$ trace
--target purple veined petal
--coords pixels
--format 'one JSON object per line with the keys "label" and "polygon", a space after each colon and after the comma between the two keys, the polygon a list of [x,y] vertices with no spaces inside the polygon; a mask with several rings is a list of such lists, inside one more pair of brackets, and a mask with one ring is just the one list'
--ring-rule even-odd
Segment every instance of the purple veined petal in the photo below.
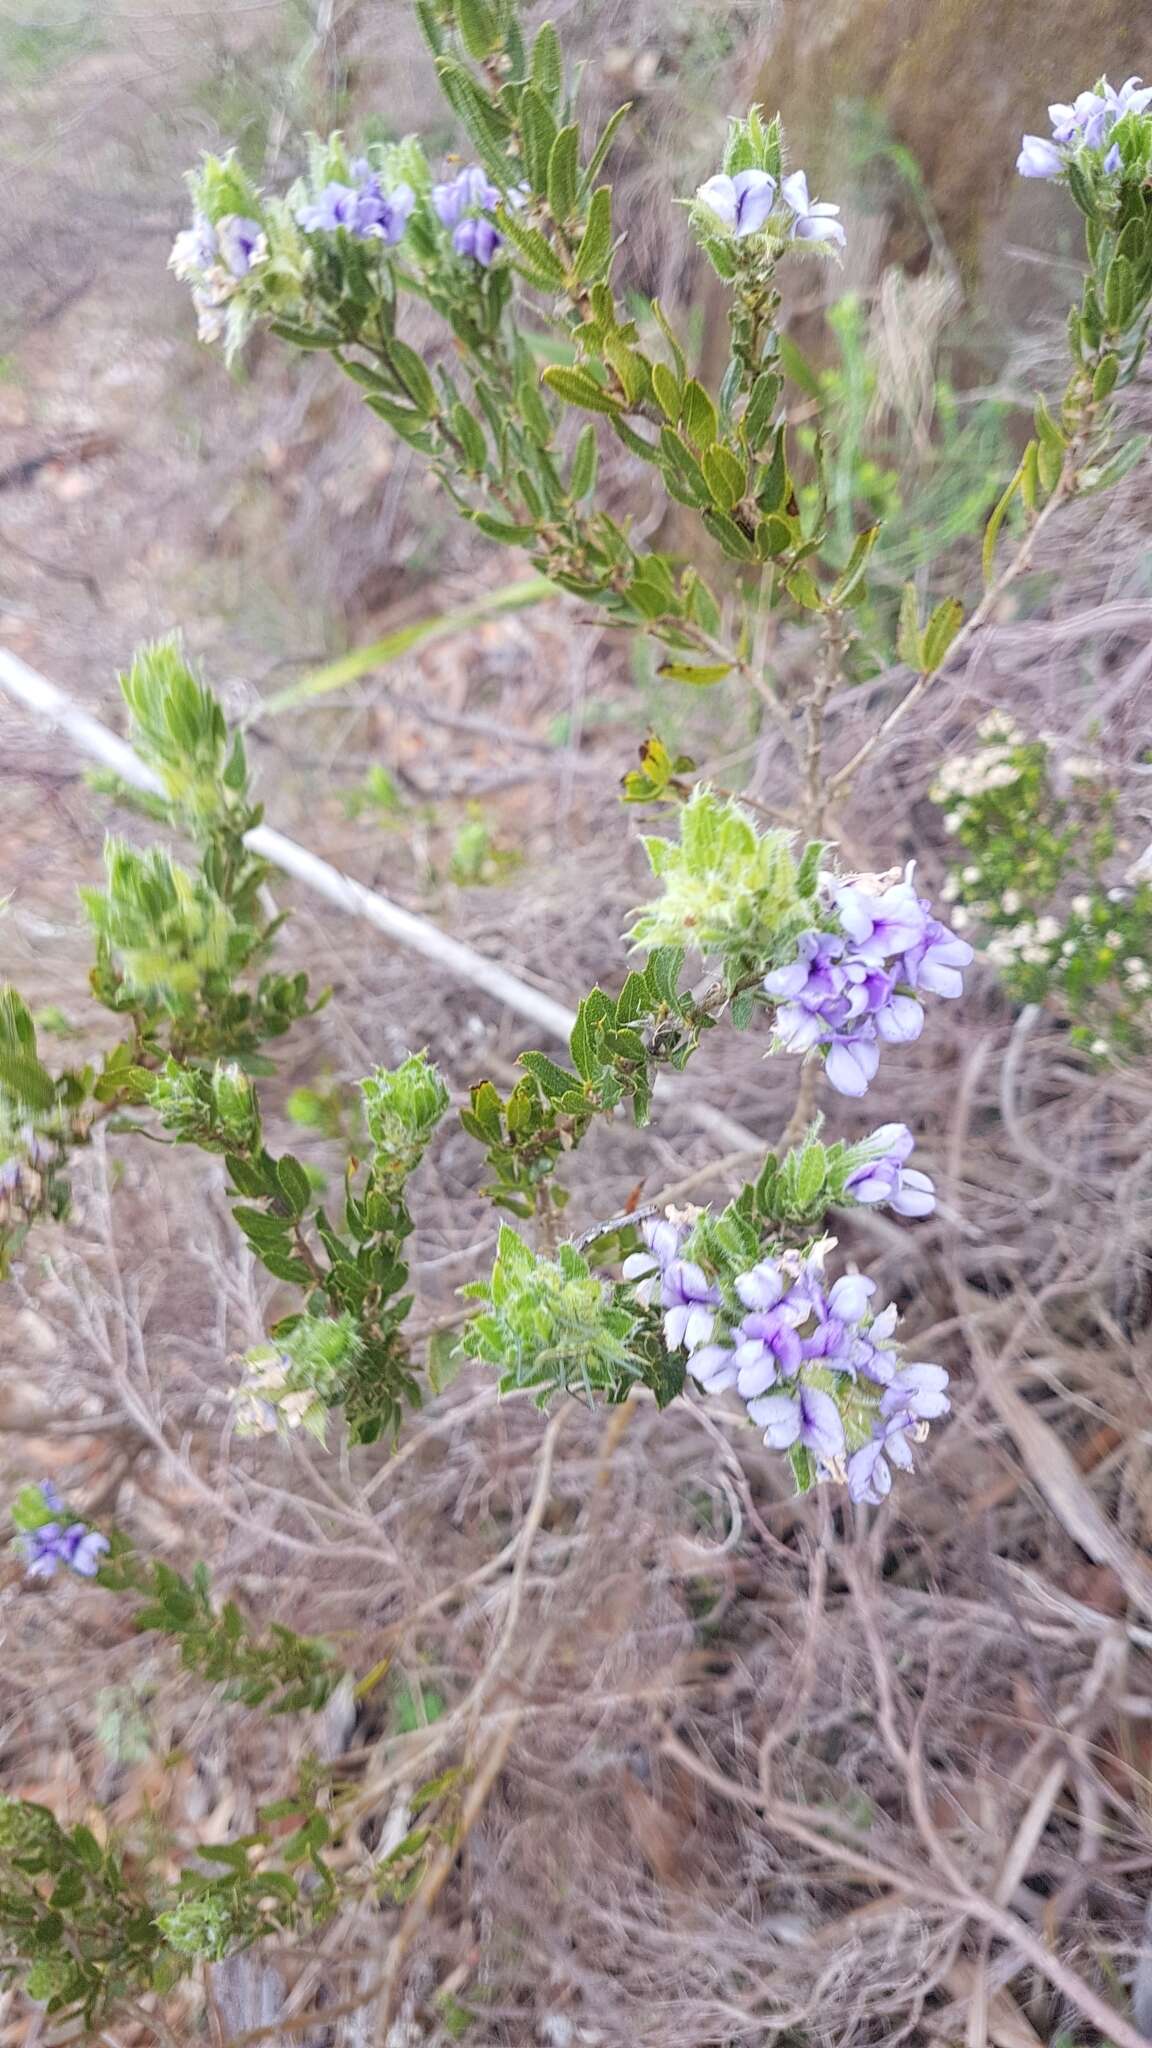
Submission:
{"label": "purple veined petal", "polygon": [[641,1235],[656,1262],[663,1270],[677,1255],[685,1234],[682,1227],[668,1218],[649,1217],[641,1225]]}
{"label": "purple veined petal", "polygon": [[750,1400],[764,1393],[778,1382],[780,1375],[775,1357],[761,1340],[751,1339],[738,1346],[733,1354],[737,1369],[737,1387],[743,1399]]}
{"label": "purple veined petal", "polygon": [[624,1280],[637,1280],[659,1272],[658,1262],[652,1254],[647,1252],[635,1252],[627,1256],[622,1263],[621,1275]]}
{"label": "purple veined petal", "polygon": [[829,1290],[828,1305],[834,1315],[847,1322],[857,1322],[866,1311],[870,1300],[876,1290],[876,1282],[860,1274],[847,1274],[838,1279]]}
{"label": "purple veined petal", "polygon": [[802,1385],[799,1395],[801,1414],[800,1439],[804,1446],[822,1461],[828,1463],[843,1456],[846,1447],[843,1421],[839,1408],[831,1395],[819,1389]]}
{"label": "purple veined petal", "polygon": [[1113,144],[1104,159],[1102,168],[1106,174],[1112,175],[1122,168],[1122,154],[1118,144]]}
{"label": "purple veined petal", "polygon": [[891,1490],[891,1474],[884,1456],[884,1443],[880,1440],[875,1440],[864,1445],[852,1454],[847,1463],[847,1481],[850,1497],[858,1504],[881,1505]]}
{"label": "purple veined petal", "polygon": [[860,1037],[835,1039],[826,1054],[825,1069],[830,1085],[839,1093],[853,1097],[863,1097],[877,1069],[879,1058],[878,1047],[871,1041]]}
{"label": "purple veined petal", "polygon": [[1016,163],[1016,170],[1020,176],[1031,179],[1050,179],[1061,174],[1064,168],[1064,158],[1056,143],[1035,135],[1024,134]]}
{"label": "purple veined petal", "polygon": [[798,170],[782,178],[781,184],[781,195],[792,212],[798,215],[805,215],[811,210],[806,175],[803,170]]}
{"label": "purple veined petal", "polygon": [[915,1469],[911,1448],[907,1439],[905,1422],[889,1429],[884,1436],[884,1452],[899,1469],[909,1472]]}
{"label": "purple veined petal", "polygon": [[714,1309],[709,1305],[695,1304],[688,1308],[682,1342],[690,1353],[711,1341],[715,1327],[716,1318]]}
{"label": "purple veined petal", "polygon": [[46,1506],[55,1513],[62,1514],[66,1512],[63,1500],[55,1486],[49,1481],[40,1481],[39,1491]]}
{"label": "purple veined petal", "polygon": [[829,217],[825,211],[814,210],[805,217],[796,221],[793,231],[793,238],[802,241],[829,241],[842,248],[846,246],[846,232],[842,223],[837,219]]}
{"label": "purple veined petal", "polygon": [[736,174],[732,181],[736,197],[736,235],[741,237],[760,231],[771,213],[776,198],[776,181],[767,171],[750,168]]}
{"label": "purple veined petal", "polygon": [[828,1026],[818,1013],[788,1002],[778,1010],[775,1020],[775,1041],[780,1050],[795,1053],[804,1053],[816,1046],[828,1035]]}
{"label": "purple veined petal", "polygon": [[929,1176],[917,1169],[905,1169],[901,1171],[897,1187],[890,1198],[890,1205],[895,1213],[909,1219],[923,1218],[933,1213],[937,1205],[934,1184]]}
{"label": "purple veined petal", "polygon": [[26,1561],[27,1575],[33,1578],[49,1578],[53,1576],[59,1563],[65,1560],[64,1531],[61,1524],[54,1521],[42,1524],[34,1530],[23,1532],[19,1541]]}
{"label": "purple veined petal", "polygon": [[687,1370],[708,1392],[719,1392],[737,1385],[737,1368],[733,1351],[725,1345],[712,1344],[699,1347],[689,1359]]}
{"label": "purple veined petal", "polygon": [[905,1044],[913,1042],[922,1034],[925,1018],[923,1007],[914,997],[895,993],[885,1006],[876,1012],[875,1019],[876,1029],[880,1037],[889,1044]]}
{"label": "purple veined petal", "polygon": [[222,218],[215,224],[221,259],[233,277],[239,280],[247,275],[253,267],[267,256],[267,240],[259,221],[231,214]]}
{"label": "purple veined petal", "polygon": [[99,1531],[87,1529],[74,1549],[70,1559],[71,1569],[83,1577],[94,1577],[100,1568],[102,1558],[109,1548],[109,1539]]}
{"label": "purple veined petal", "polygon": [[708,179],[696,190],[695,197],[697,203],[707,209],[727,232],[733,233],[737,230],[739,198],[733,179],[721,172]]}
{"label": "purple veined petal", "polygon": [[296,216],[298,223],[305,232],[333,232],[341,228],[351,230],[355,223],[359,195],[354,187],[331,181],[317,196],[315,201],[298,208]]}
{"label": "purple veined petal", "polygon": [[494,256],[503,245],[503,237],[491,221],[479,216],[470,215],[460,220],[452,232],[452,246],[458,256],[475,261],[483,268],[489,267]]}
{"label": "purple veined petal", "polygon": [[765,976],[762,985],[766,993],[780,1000],[792,999],[801,994],[807,987],[810,976],[810,962],[801,959],[781,968],[773,970]]}
{"label": "purple veined petal", "polygon": [[671,1351],[679,1350],[683,1344],[691,1310],[687,1305],[670,1308],[665,1314],[663,1320],[663,1328],[666,1347]]}
{"label": "purple veined petal", "polygon": [[799,1441],[802,1422],[800,1403],[795,1397],[780,1394],[764,1396],[749,1402],[748,1411],[751,1418],[763,1432],[763,1440],[770,1448],[786,1450]]}
{"label": "purple veined petal", "polygon": [[886,1124],[876,1129],[866,1142],[870,1148],[875,1148],[875,1156],[893,1156],[901,1163],[910,1156],[915,1146],[915,1138],[907,1125],[898,1122]]}
{"label": "purple veined petal", "polygon": [[869,1206],[891,1201],[895,1177],[888,1162],[881,1161],[870,1167],[860,1168],[846,1180],[844,1189],[845,1195],[858,1204]]}
{"label": "purple veined petal", "polygon": [[784,1281],[778,1266],[774,1261],[766,1260],[760,1262],[746,1273],[738,1276],[735,1281],[735,1290],[743,1304],[750,1310],[764,1312],[774,1307],[782,1298],[785,1291]]}

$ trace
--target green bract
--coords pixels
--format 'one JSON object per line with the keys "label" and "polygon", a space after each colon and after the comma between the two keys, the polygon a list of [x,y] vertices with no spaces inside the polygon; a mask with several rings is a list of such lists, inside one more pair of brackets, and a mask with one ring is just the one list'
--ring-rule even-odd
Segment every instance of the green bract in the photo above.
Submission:
{"label": "green bract", "polygon": [[575,1394],[592,1403],[597,1399],[620,1400],[641,1374],[627,1342],[641,1320],[631,1308],[613,1303],[612,1290],[591,1274],[587,1261],[570,1245],[562,1245],[555,1260],[536,1254],[509,1226],[502,1226],[491,1281],[466,1287],[462,1293],[489,1305],[471,1321],[461,1347],[465,1354],[497,1367],[502,1390],[532,1388],[543,1406],[557,1391]]}
{"label": "green bract", "polygon": [[765,971],[783,957],[799,932],[821,924],[823,915],[814,890],[820,847],[810,847],[799,865],[793,854],[793,836],[783,831],[759,831],[746,807],[699,785],[679,813],[680,841],[651,836],[644,841],[652,871],[662,884],[662,895],[640,910],[629,934],[634,945],[690,947],[705,957],[723,959],[732,983],[748,972]]}

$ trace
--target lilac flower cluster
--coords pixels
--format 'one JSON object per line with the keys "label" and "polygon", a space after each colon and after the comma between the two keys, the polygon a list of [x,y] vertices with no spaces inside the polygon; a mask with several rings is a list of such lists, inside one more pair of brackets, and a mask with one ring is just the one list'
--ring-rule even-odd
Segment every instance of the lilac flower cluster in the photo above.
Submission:
{"label": "lilac flower cluster", "polygon": [[738,239],[769,230],[779,196],[784,212],[776,217],[774,225],[782,233],[797,241],[829,242],[843,248],[846,233],[839,219],[839,205],[810,199],[805,172],[794,172],[778,180],[765,170],[749,168],[730,176],[719,172],[698,188],[695,200],[713,216],[725,233]]}
{"label": "lilac flower cluster", "polygon": [[313,201],[299,208],[296,217],[299,225],[307,233],[344,231],[357,240],[376,240],[394,247],[402,239],[415,202],[414,192],[406,183],[399,183],[386,193],[379,176],[367,160],[359,159],[350,166],[353,183],[329,182]]}
{"label": "lilac flower cluster", "polygon": [[168,265],[180,280],[191,283],[200,339],[211,342],[219,339],[224,331],[225,308],[254,268],[267,258],[268,242],[259,221],[240,215],[225,215],[214,223],[198,212],[189,228],[176,235]]}
{"label": "lilac flower cluster", "polygon": [[919,1037],[924,1022],[923,993],[954,999],[963,993],[962,969],[973,961],[973,948],[932,915],[930,902],[916,894],[911,863],[901,880],[862,876],[831,884],[831,909],[838,923],[833,929],[810,929],[798,938],[796,960],[767,974],[763,988],[778,1004],[774,1038],[777,1049],[799,1053],[821,1050],[829,1082],[841,1094],[862,1097],[878,1068],[881,1042],[903,1045]]}
{"label": "lilac flower cluster", "polygon": [[[808,1451],[820,1480],[844,1480],[854,1501],[877,1503],[891,1490],[891,1465],[911,1469],[911,1445],[926,1436],[928,1423],[948,1413],[948,1374],[936,1364],[903,1361],[893,1342],[898,1316],[894,1304],[874,1313],[875,1281],[850,1273],[826,1286],[822,1265],[828,1240],[799,1251],[781,1250],[735,1277],[733,1285],[744,1314],[735,1322],[725,1311],[721,1289],[682,1251],[697,1212],[670,1212],[641,1226],[646,1248],[624,1262],[623,1278],[635,1281],[638,1299],[662,1306],[664,1339],[670,1351],[687,1350],[690,1375],[710,1394],[735,1388],[770,1448]],[[894,1129],[902,1134],[893,1153],[880,1156],[899,1170],[906,1155],[903,1126],[876,1133],[878,1140]]]}
{"label": "lilac flower cluster", "polygon": [[934,1186],[928,1174],[905,1165],[916,1143],[911,1132],[904,1124],[894,1123],[881,1126],[867,1142],[869,1156],[846,1177],[843,1193],[857,1203],[866,1206],[884,1205],[900,1216],[919,1219],[931,1214],[936,1206]]}
{"label": "lilac flower cluster", "polygon": [[[1081,92],[1071,104],[1055,103],[1047,108],[1052,126],[1052,139],[1025,133],[1016,166],[1020,176],[1036,179],[1048,179],[1061,175],[1069,158],[1082,148],[1097,150],[1104,148],[1117,122],[1126,114],[1142,114],[1152,103],[1152,88],[1143,88],[1139,77],[1130,77],[1117,91],[1104,78],[1096,89]],[[1110,174],[1120,168],[1121,158],[1118,146],[1114,144],[1103,160],[1103,169]]]}
{"label": "lilac flower cluster", "polygon": [[[81,1522],[50,1520],[33,1529],[23,1532],[20,1539],[30,1577],[45,1578],[53,1576],[60,1564],[83,1577],[93,1578],[99,1569],[101,1558],[109,1548],[109,1539]],[[49,1482],[42,1482],[40,1492],[47,1507],[62,1518],[68,1510],[54,1487]]]}
{"label": "lilac flower cluster", "polygon": [[465,166],[452,180],[432,186],[432,203],[441,224],[451,231],[452,246],[457,254],[487,268],[505,240],[488,216],[501,202],[502,194],[490,181],[480,165]]}

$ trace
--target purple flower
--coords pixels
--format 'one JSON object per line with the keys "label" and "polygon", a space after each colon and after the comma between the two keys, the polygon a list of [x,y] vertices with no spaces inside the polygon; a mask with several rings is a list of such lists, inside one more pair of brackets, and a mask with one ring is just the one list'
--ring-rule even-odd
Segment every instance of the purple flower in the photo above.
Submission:
{"label": "purple flower", "polygon": [[1055,143],[1044,138],[1024,133],[1020,150],[1016,163],[1016,169],[1021,176],[1033,179],[1049,179],[1059,175],[1064,169],[1064,157]]}
{"label": "purple flower", "polygon": [[970,965],[974,957],[973,947],[934,917],[927,916],[920,940],[904,955],[903,970],[908,983],[945,998],[957,998],[963,994],[962,969]]}
{"label": "purple flower", "polygon": [[794,1394],[769,1394],[749,1402],[749,1416],[764,1431],[764,1442],[772,1448],[788,1449],[797,1444],[808,1450],[823,1464],[827,1465],[843,1456],[845,1448],[844,1428],[838,1406],[830,1394],[801,1383]]}
{"label": "purple flower", "polygon": [[464,168],[450,181],[434,185],[432,189],[432,203],[440,222],[447,228],[455,228],[469,211],[491,211],[500,204],[501,193],[490,181],[481,166],[473,165]]}
{"label": "purple flower", "polygon": [[783,1298],[786,1291],[786,1282],[779,1265],[773,1260],[763,1260],[745,1274],[737,1276],[734,1283],[736,1291],[744,1306],[753,1311],[765,1312],[775,1307]]}
{"label": "purple flower", "polygon": [[698,188],[695,196],[697,203],[705,207],[729,234],[741,238],[761,231],[767,223],[775,201],[777,184],[769,172],[748,167],[732,176],[722,173],[714,175]]}
{"label": "purple flower", "polygon": [[169,266],[178,278],[185,281],[207,271],[217,260],[218,248],[216,232],[211,223],[203,213],[197,212],[190,227],[180,232],[175,238],[169,260]]}
{"label": "purple flower", "polygon": [[685,1347],[691,1353],[711,1339],[720,1298],[717,1288],[709,1282],[702,1269],[691,1261],[675,1259],[664,1272],[661,1299],[665,1309],[664,1324],[665,1343],[670,1351]]}
{"label": "purple flower", "polygon": [[905,1473],[912,1471],[912,1453],[908,1448],[908,1439],[899,1427],[884,1427],[870,1442],[853,1451],[846,1474],[852,1499],[876,1508],[892,1491],[892,1474],[887,1464],[890,1459]]}
{"label": "purple flower", "polygon": [[854,957],[865,964],[879,968],[889,959],[907,952],[922,940],[926,924],[926,907],[917,896],[910,869],[904,879],[878,891],[866,889],[857,882],[840,883],[833,891],[833,900],[840,923],[850,942]]}
{"label": "purple flower", "polygon": [[639,1229],[647,1250],[628,1254],[621,1269],[623,1279],[640,1283],[635,1289],[638,1300],[647,1306],[656,1298],[663,1273],[676,1257],[687,1233],[687,1227],[665,1217],[649,1217],[642,1221]]}
{"label": "purple flower", "polygon": [[504,243],[504,238],[491,221],[481,217],[469,216],[459,221],[452,233],[452,246],[456,253],[462,257],[472,260],[484,268],[489,267],[495,255]]}
{"label": "purple flower", "polygon": [[908,1217],[922,1217],[931,1214],[935,1207],[935,1192],[931,1179],[919,1170],[906,1167],[906,1162],[914,1147],[913,1135],[904,1124],[882,1125],[866,1142],[872,1155],[848,1175],[844,1184],[844,1194],[864,1206],[887,1205],[897,1214]]}
{"label": "purple flower", "polygon": [[837,1036],[830,1041],[825,1061],[825,1070],[831,1086],[839,1093],[852,1097],[862,1097],[878,1068],[879,1050],[873,1037],[861,1031],[851,1035]]}
{"label": "purple flower", "polygon": [[797,1308],[786,1302],[766,1312],[754,1312],[746,1316],[735,1332],[738,1342],[733,1356],[738,1372],[738,1390],[746,1400],[762,1394],[782,1377],[790,1377],[801,1366],[804,1351],[796,1326],[808,1314],[807,1305]]}
{"label": "purple flower", "polygon": [[[61,1563],[83,1577],[94,1577],[99,1569],[101,1557],[109,1549],[109,1538],[79,1522],[67,1526],[51,1520],[33,1530],[24,1532],[21,1539],[30,1577],[44,1578],[52,1576]],[[48,1505],[55,1505],[56,1496]]]}
{"label": "purple flower", "polygon": [[220,258],[231,275],[238,280],[246,277],[255,265],[267,256],[267,240],[259,221],[237,215],[222,217],[216,224],[216,235]]}
{"label": "purple flower", "polygon": [[737,1385],[737,1370],[734,1354],[730,1348],[721,1344],[705,1344],[693,1351],[688,1362],[688,1371],[708,1393],[717,1393]]}
{"label": "purple flower", "polygon": [[357,183],[352,185],[334,181],[327,184],[313,202],[297,209],[297,221],[304,231],[333,233],[341,230],[360,240],[379,240],[390,246],[400,242],[415,202],[411,187],[400,183],[389,194],[384,192],[378,175],[366,161],[360,160],[352,167]]}
{"label": "purple flower", "polygon": [[945,1391],[949,1383],[949,1376],[943,1368],[934,1364],[910,1363],[901,1367],[886,1388],[881,1401],[881,1414],[887,1419],[902,1418],[904,1423],[915,1423],[938,1419],[950,1411],[950,1404]]}
{"label": "purple flower", "polygon": [[812,241],[831,241],[843,248],[846,240],[845,231],[837,217],[840,211],[839,206],[828,202],[812,201],[809,196],[806,176],[803,171],[797,171],[782,179],[781,195],[795,217],[792,231],[793,239]]}

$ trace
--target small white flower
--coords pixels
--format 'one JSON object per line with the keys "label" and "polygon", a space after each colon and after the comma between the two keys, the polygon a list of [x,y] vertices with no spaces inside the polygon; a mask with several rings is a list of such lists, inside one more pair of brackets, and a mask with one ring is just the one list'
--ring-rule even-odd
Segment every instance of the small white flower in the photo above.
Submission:
{"label": "small white flower", "polygon": [[941,888],[940,895],[943,902],[951,904],[957,900],[960,889],[960,880],[954,871],[947,875]]}
{"label": "small white flower", "polygon": [[952,910],[951,922],[954,929],[958,931],[963,931],[971,925],[971,918],[968,910],[963,905],[958,905]]}
{"label": "small white flower", "polygon": [[1107,901],[1114,903],[1120,903],[1125,901],[1127,896],[1127,892],[1124,888],[1115,887],[1107,891]]}
{"label": "small white flower", "polygon": [[1093,909],[1093,900],[1090,896],[1081,894],[1073,898],[1070,906],[1073,913],[1083,920],[1089,919]]}
{"label": "small white flower", "polygon": [[1111,930],[1105,934],[1105,942],[1112,949],[1117,950],[1123,945],[1123,936],[1114,930]]}
{"label": "small white flower", "polygon": [[961,879],[965,884],[972,885],[978,884],[981,878],[981,872],[979,868],[973,865],[969,865],[962,870]]}
{"label": "small white flower", "polygon": [[1061,956],[1065,958],[1072,958],[1077,954],[1078,948],[1075,940],[1069,939],[1061,946]]}
{"label": "small white flower", "polygon": [[1054,917],[1050,915],[1045,915],[1038,920],[1035,927],[1035,935],[1037,940],[1050,943],[1059,937],[1062,928],[1060,922]]}
{"label": "small white flower", "polygon": [[1021,897],[1016,890],[1010,889],[1004,892],[1002,900],[1002,910],[1009,915],[1015,915],[1021,907]]}
{"label": "small white flower", "polygon": [[945,817],[943,822],[945,832],[950,835],[955,835],[961,828],[963,821],[962,813],[958,810],[950,813]]}
{"label": "small white flower", "polygon": [[1111,1050],[1108,1040],[1098,1037],[1092,1041],[1090,1049],[1095,1056],[1102,1057],[1107,1056]]}

